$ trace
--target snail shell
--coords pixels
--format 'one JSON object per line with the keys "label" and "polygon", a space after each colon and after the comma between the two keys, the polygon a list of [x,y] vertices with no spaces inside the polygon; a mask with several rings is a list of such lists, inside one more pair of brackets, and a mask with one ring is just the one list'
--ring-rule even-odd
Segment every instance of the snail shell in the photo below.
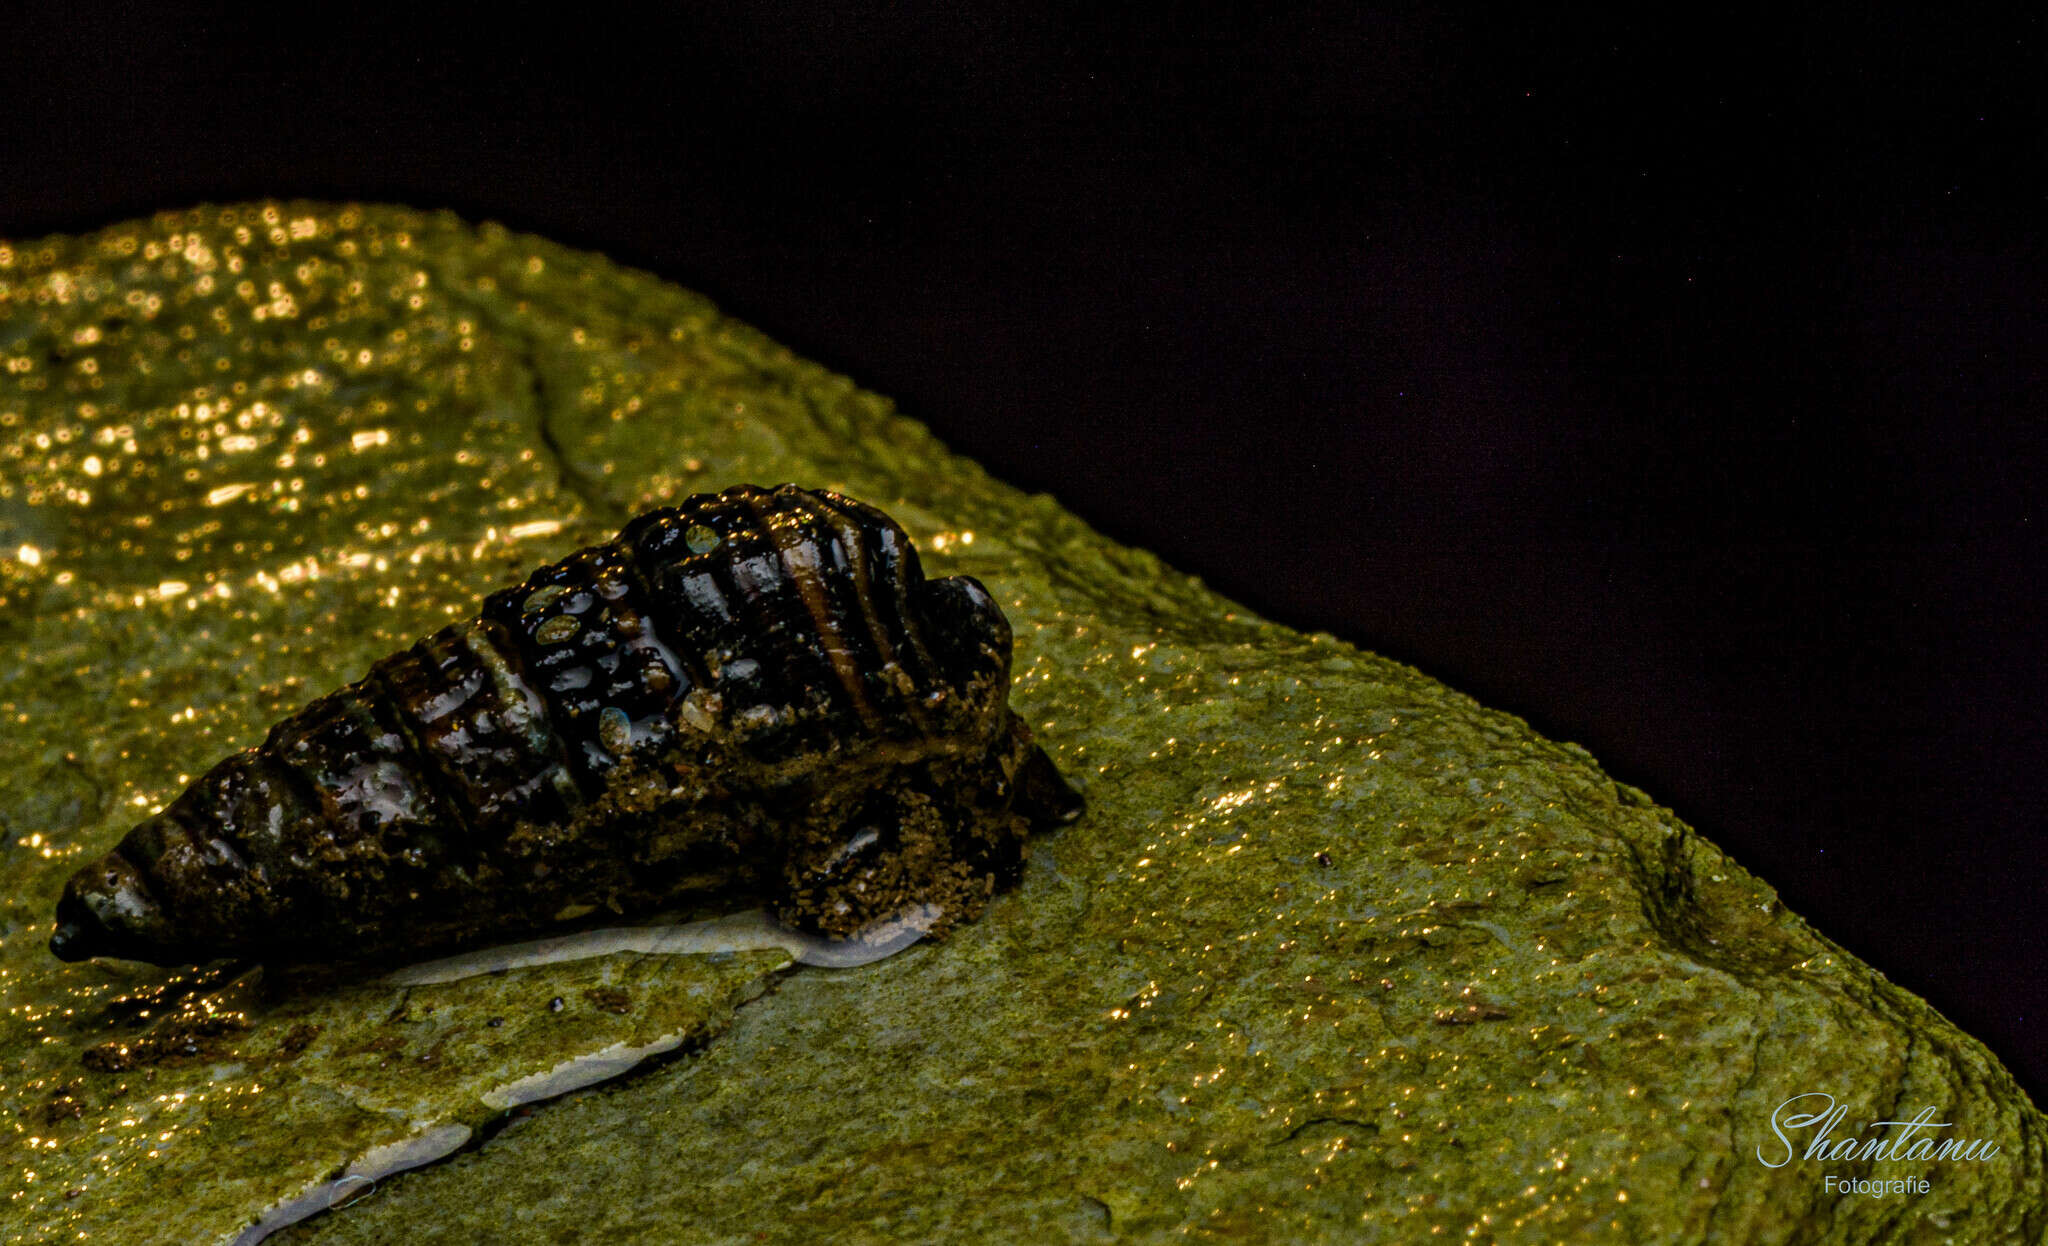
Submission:
{"label": "snail shell", "polygon": [[882,512],[840,494],[740,486],[634,518],[612,542],[583,550],[485,599],[479,615],[377,662],[365,676],[275,724],[261,745],[227,758],[67,883],[50,949],[65,961],[106,955],[172,965],[239,956],[274,961],[374,959],[524,930],[590,911],[641,912],[693,898],[745,894],[767,901],[790,926],[839,939],[919,905],[936,906],[944,923],[974,918],[995,888],[1017,877],[1029,829],[1077,818],[1082,803],[1007,704],[1012,632],[997,604],[971,576],[926,580],[908,535]]}

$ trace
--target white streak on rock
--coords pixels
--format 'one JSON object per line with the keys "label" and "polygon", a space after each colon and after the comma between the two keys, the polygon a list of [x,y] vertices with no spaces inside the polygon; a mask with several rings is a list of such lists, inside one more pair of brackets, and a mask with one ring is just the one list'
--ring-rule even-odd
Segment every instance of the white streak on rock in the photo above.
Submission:
{"label": "white streak on rock", "polygon": [[472,1134],[469,1128],[457,1123],[428,1128],[406,1139],[369,1148],[336,1179],[313,1183],[300,1196],[277,1204],[232,1240],[232,1246],[253,1246],[277,1230],[328,1210],[346,1199],[366,1191],[382,1178],[441,1159],[463,1146]]}
{"label": "white streak on rock", "polygon": [[555,1097],[617,1077],[629,1071],[646,1058],[672,1050],[680,1045],[684,1036],[679,1033],[660,1037],[647,1044],[636,1046],[621,1043],[566,1061],[547,1070],[524,1077],[480,1096],[482,1103],[496,1110],[503,1110]]}
{"label": "white streak on rock", "polygon": [[782,926],[764,908],[676,925],[600,929],[476,950],[399,969],[384,979],[392,985],[415,986],[454,981],[473,976],[621,953],[651,955],[708,954],[780,949],[802,964],[833,968],[851,968],[884,958],[917,942],[940,916],[936,906],[923,905],[871,926],[848,940],[829,940]]}

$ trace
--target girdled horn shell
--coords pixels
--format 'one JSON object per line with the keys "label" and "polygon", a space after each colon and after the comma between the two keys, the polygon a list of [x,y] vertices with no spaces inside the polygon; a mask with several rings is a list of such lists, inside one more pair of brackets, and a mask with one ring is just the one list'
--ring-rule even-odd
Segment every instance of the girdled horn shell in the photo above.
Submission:
{"label": "girdled horn shell", "polygon": [[275,724],[261,745],[227,758],[67,883],[50,949],[63,960],[108,956],[172,965],[231,957],[281,961],[376,959],[544,926],[559,916],[602,909],[627,914],[724,893],[758,896],[794,927],[841,939],[920,904],[937,906],[943,924],[975,917],[994,889],[1016,879],[1029,829],[1077,818],[1082,804],[1009,706],[1010,626],[984,586],[966,575],[927,581],[907,534],[884,513],[840,494],[740,486],[634,518],[612,542],[583,550],[486,599],[479,614],[376,663],[365,676]]}

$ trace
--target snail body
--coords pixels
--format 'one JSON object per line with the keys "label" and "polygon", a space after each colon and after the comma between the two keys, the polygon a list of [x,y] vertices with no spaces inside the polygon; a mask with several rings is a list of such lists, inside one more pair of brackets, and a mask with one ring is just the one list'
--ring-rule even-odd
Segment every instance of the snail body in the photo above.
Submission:
{"label": "snail body", "polygon": [[756,896],[796,929],[839,939],[923,905],[944,925],[974,918],[996,888],[1016,879],[1029,830],[1077,818],[1082,803],[1007,704],[1012,633],[1001,609],[971,576],[926,580],[908,535],[881,511],[835,493],[784,486],[699,495],[631,520],[613,541],[580,551],[485,599],[480,612],[374,664],[365,676],[275,724],[261,744],[225,759],[66,884],[50,949],[66,961],[102,955],[172,965],[232,957],[279,961],[378,959],[541,927],[592,912],[633,913],[719,896]]}

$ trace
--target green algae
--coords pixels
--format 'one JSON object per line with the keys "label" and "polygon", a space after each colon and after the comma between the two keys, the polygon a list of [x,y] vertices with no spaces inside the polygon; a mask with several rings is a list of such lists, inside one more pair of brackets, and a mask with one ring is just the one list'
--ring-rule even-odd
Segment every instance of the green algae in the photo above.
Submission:
{"label": "green algae", "polygon": [[[4,1240],[225,1241],[267,1207],[328,1182],[361,1154],[448,1121],[480,1132],[500,1119],[504,1088],[580,1054],[675,1041],[685,1054],[649,1074],[542,1108],[484,1143],[273,1241],[1109,1240],[1995,1242],[2044,1238],[2044,1119],[1983,1047],[1784,910],[1769,887],[1590,759],[1391,661],[1263,621],[943,450],[919,425],[680,290],[542,241],[393,209],[274,204],[173,214],[89,236],[0,248],[0,628],[18,661],[0,675],[0,874],[1,1106],[17,1144]],[[217,758],[536,564],[605,537],[625,515],[695,491],[786,479],[875,501],[906,525],[933,574],[973,573],[994,591],[1017,631],[1015,705],[1091,802],[1081,824],[1036,843],[1025,883],[948,939],[851,972],[790,971],[783,956],[611,958],[416,989],[312,978],[179,998],[181,976],[135,966],[59,965],[42,950],[62,878]],[[1835,1095],[1855,1122],[1905,1118],[1922,1106],[2001,1152],[1986,1162],[1758,1162],[1777,1105],[1813,1090]],[[145,1042],[164,1013],[218,998],[223,1017],[150,1062],[82,1055]],[[1929,1193],[1881,1200],[1828,1193],[1823,1176],[1927,1176]]]}

